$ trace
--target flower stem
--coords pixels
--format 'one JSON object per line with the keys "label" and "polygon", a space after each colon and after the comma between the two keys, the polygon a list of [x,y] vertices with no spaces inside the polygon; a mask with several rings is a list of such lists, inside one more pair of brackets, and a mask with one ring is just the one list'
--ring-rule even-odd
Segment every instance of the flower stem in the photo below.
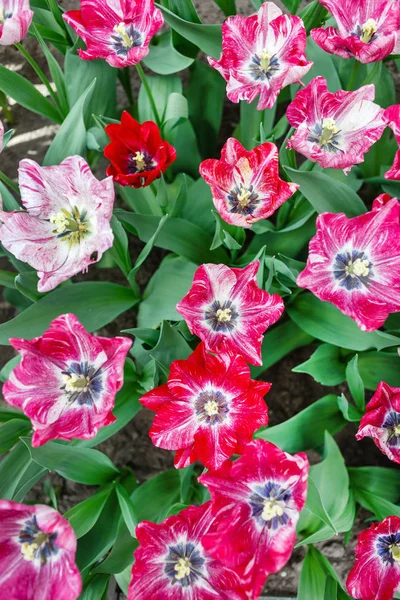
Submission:
{"label": "flower stem", "polygon": [[154,115],[155,121],[160,130],[162,129],[162,124],[159,116],[154,98],[150,87],[145,74],[142,67],[140,63],[135,64],[137,71],[145,90],[147,95]]}
{"label": "flower stem", "polygon": [[15,183],[2,172],[0,170],[0,181],[2,181],[11,189],[15,192],[19,194],[19,188],[17,184]]}
{"label": "flower stem", "polygon": [[34,59],[21,43],[16,43],[15,45],[33,69],[47,89],[57,108],[62,118],[63,117],[61,105],[58,98],[56,94],[52,88],[50,83],[46,76],[40,67]]}
{"label": "flower stem", "polygon": [[360,66],[360,62],[358,61],[356,61],[353,68],[350,78],[349,83],[348,81],[347,91],[352,91],[354,87],[356,80],[358,72]]}

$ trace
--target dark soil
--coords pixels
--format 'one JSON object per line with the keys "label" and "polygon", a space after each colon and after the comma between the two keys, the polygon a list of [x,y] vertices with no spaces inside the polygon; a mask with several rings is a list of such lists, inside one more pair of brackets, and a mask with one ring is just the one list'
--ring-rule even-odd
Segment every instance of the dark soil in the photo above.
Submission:
{"label": "dark soil", "polygon": [[[273,383],[272,389],[267,398],[271,425],[283,422],[331,391],[319,385],[309,375],[292,373],[293,367],[307,360],[315,348],[310,347],[298,350],[264,373],[262,378]],[[172,453],[155,448],[147,435],[153,416],[144,408],[124,429],[98,447],[119,467],[127,466],[132,468],[138,480],[142,481],[160,472],[174,467]],[[57,129],[56,125],[49,124],[46,120],[14,104],[12,110],[14,121],[12,125],[7,123],[0,111],[0,118],[15,129],[15,134],[1,158],[1,168],[11,179],[16,179],[19,160],[29,156],[40,163]],[[348,465],[389,465],[370,440],[357,443],[354,436],[355,427],[350,425],[336,437]],[[357,535],[366,525],[358,517],[350,543],[344,548],[343,535],[318,545],[344,580],[354,560],[354,548]],[[295,595],[304,552],[301,548],[294,551],[292,558],[282,572],[270,577],[265,591],[276,596]],[[61,513],[65,511],[92,493],[92,489],[63,479],[55,475],[52,482],[58,493]],[[34,83],[39,83],[31,69],[14,48],[0,47],[0,63],[17,71]],[[222,13],[211,0],[197,0],[196,5],[203,22],[214,23],[223,20]],[[164,252],[154,249],[140,273],[138,284],[143,290],[151,275],[158,267]],[[135,326],[135,311],[129,311],[101,331],[102,335],[116,336],[121,330]],[[231,134],[239,118],[238,107],[227,102],[221,137],[221,143]],[[113,269],[91,269],[85,279],[102,279],[124,284],[120,272]],[[6,322],[16,315],[15,309],[0,298],[0,322]],[[46,67],[36,44],[31,38],[24,43],[45,71]],[[1,346],[0,351],[0,368],[14,355],[12,348]],[[254,11],[250,0],[237,0],[238,9],[246,15]],[[130,235],[132,257],[136,257],[143,245]],[[40,483],[35,490],[35,496],[42,501],[46,500]],[[75,1],[63,0],[61,5],[74,9],[79,3]],[[320,459],[316,453],[310,453],[311,463]],[[98,168],[98,176],[104,175],[104,165],[100,164]],[[4,259],[0,259],[0,268],[9,268]]]}

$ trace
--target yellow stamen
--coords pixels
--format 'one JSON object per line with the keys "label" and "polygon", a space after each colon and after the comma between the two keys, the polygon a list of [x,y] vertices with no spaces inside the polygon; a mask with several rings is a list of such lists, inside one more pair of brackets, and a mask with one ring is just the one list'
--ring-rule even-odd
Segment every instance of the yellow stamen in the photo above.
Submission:
{"label": "yellow stamen", "polygon": [[50,222],[56,225],[56,232],[59,234],[65,232],[68,226],[69,220],[64,214],[63,212],[60,212],[50,216]]}
{"label": "yellow stamen", "polygon": [[190,562],[188,558],[180,558],[177,562],[174,567],[175,572],[176,570],[175,578],[179,580],[189,576],[190,574]]}
{"label": "yellow stamen", "polygon": [[391,548],[392,555],[394,559],[397,563],[400,563],[400,545],[393,545]]}
{"label": "yellow stamen", "polygon": [[370,264],[368,260],[362,260],[358,258],[353,262],[355,263],[349,262],[346,268],[346,272],[348,275],[360,277],[363,276],[365,277],[369,275],[370,270],[369,266]]}
{"label": "yellow stamen", "polygon": [[365,43],[369,43],[376,32],[378,28],[378,24],[376,20],[372,18],[370,18],[363,24],[362,29],[362,36],[360,37],[361,41]]}
{"label": "yellow stamen", "polygon": [[273,56],[272,53],[265,49],[264,49],[260,52],[259,56],[260,60],[260,66],[263,71],[267,72],[269,68],[272,56]]}
{"label": "yellow stamen", "polygon": [[30,543],[26,542],[21,545],[21,552],[25,560],[30,561],[34,560],[35,556],[35,552],[39,547],[40,546],[36,543]]}
{"label": "yellow stamen", "polygon": [[285,505],[283,501],[270,500],[264,500],[264,506],[263,510],[262,515],[263,520],[268,521],[273,519],[273,518],[282,516],[284,513],[284,509]]}
{"label": "yellow stamen", "polygon": [[219,322],[228,322],[230,321],[232,317],[232,313],[231,309],[227,308],[225,309],[218,309],[216,312],[216,316]]}
{"label": "yellow stamen", "polygon": [[322,146],[326,145],[330,142],[334,135],[338,133],[339,130],[336,125],[336,121],[331,118],[323,119],[322,126],[322,132],[320,138],[319,145]]}
{"label": "yellow stamen", "polygon": [[219,407],[218,403],[214,400],[210,400],[205,403],[204,408],[204,409],[208,416],[212,416],[217,415],[219,411]]}
{"label": "yellow stamen", "polygon": [[136,167],[138,171],[143,171],[145,167],[145,155],[141,152],[137,151],[133,159],[136,163]]}
{"label": "yellow stamen", "polygon": [[121,22],[119,25],[115,25],[113,29],[113,30],[121,36],[122,40],[122,45],[127,48],[131,48],[133,45],[133,41],[129,35],[128,35],[125,23]]}
{"label": "yellow stamen", "polygon": [[90,381],[89,377],[79,376],[73,373],[71,374],[64,374],[63,379],[65,383],[65,390],[68,392],[87,391]]}
{"label": "yellow stamen", "polygon": [[239,194],[238,193],[237,198],[241,207],[241,208],[245,208],[247,205],[249,201],[249,199],[252,194],[252,192],[248,190],[243,186],[241,186]]}
{"label": "yellow stamen", "polygon": [[394,429],[394,433],[396,436],[400,436],[400,424],[398,425],[396,425]]}
{"label": "yellow stamen", "polygon": [[4,22],[5,20],[5,13],[4,8],[0,8],[0,24]]}

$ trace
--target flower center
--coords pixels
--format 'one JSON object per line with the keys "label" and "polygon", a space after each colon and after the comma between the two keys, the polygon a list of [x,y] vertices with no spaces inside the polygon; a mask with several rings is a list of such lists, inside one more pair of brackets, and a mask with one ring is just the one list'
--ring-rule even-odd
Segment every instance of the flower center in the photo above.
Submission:
{"label": "flower center", "polygon": [[354,262],[350,261],[348,263],[345,270],[347,275],[354,277],[368,277],[370,270],[370,262],[366,259],[363,260],[358,257]]}
{"label": "flower center", "polygon": [[132,48],[134,42],[130,35],[128,34],[127,29],[125,23],[122,22],[118,24],[120,25],[115,25],[113,29],[113,30],[121,36],[122,44],[123,48]]}
{"label": "flower center", "polygon": [[396,436],[400,436],[400,424],[399,424],[397,425],[396,425],[394,429],[394,433]]}
{"label": "flower center", "polygon": [[219,322],[225,323],[231,321],[232,317],[232,311],[229,307],[224,309],[218,309],[216,312],[216,317]]}
{"label": "flower center", "polygon": [[146,161],[145,160],[145,155],[141,152],[138,151],[133,158],[133,159],[136,163],[136,167],[139,172],[144,170],[145,168]]}
{"label": "flower center", "polygon": [[396,545],[392,545],[390,549],[394,560],[398,563],[400,563],[400,544],[394,544]]}
{"label": "flower center", "polygon": [[186,557],[182,558],[179,558],[174,567],[175,572],[176,570],[175,578],[178,580],[184,579],[184,578],[189,576],[191,571],[191,565],[190,560]]}
{"label": "flower center", "polygon": [[331,118],[323,119],[322,126],[322,131],[320,137],[319,144],[321,147],[327,145],[332,139],[339,131],[336,125],[336,121]]}
{"label": "flower center", "polygon": [[263,503],[263,508],[261,516],[264,521],[269,521],[276,517],[280,517],[284,514],[285,504],[284,502],[273,499],[266,499]]}
{"label": "flower center", "polygon": [[0,24],[2,24],[4,23],[6,19],[8,19],[12,17],[12,12],[6,12],[4,8],[1,7],[0,10]]}
{"label": "flower center", "polygon": [[63,374],[63,379],[65,383],[65,390],[68,392],[84,391],[88,391],[90,384],[90,378],[87,376],[80,376],[74,373],[69,374]]}
{"label": "flower center", "polygon": [[219,410],[219,404],[214,400],[208,400],[204,405],[204,410],[207,414],[210,417],[218,414]]}
{"label": "flower center", "polygon": [[39,527],[35,516],[33,516],[31,520],[27,521],[23,529],[19,535],[20,551],[25,561],[32,561],[39,558],[43,566],[47,561],[50,556],[58,552],[58,548],[55,542],[58,533],[51,533],[43,532]]}
{"label": "flower center", "polygon": [[241,186],[239,194],[237,195],[237,199],[239,203],[241,208],[243,209],[248,205],[250,197],[252,196],[252,191],[248,190],[245,186]]}
{"label": "flower center", "polygon": [[263,49],[259,54],[260,62],[261,69],[266,72],[267,72],[270,66],[271,61],[273,54],[269,51],[267,49]]}
{"label": "flower center", "polygon": [[362,34],[360,37],[361,41],[365,43],[369,43],[378,29],[378,24],[376,20],[372,18],[370,18],[363,24],[362,29]]}
{"label": "flower center", "polygon": [[78,208],[74,206],[71,212],[63,208],[62,208],[60,212],[50,216],[49,221],[56,226],[53,232],[62,241],[67,240],[70,244],[79,243],[84,236],[89,230],[88,224],[86,220],[86,211],[80,212]]}

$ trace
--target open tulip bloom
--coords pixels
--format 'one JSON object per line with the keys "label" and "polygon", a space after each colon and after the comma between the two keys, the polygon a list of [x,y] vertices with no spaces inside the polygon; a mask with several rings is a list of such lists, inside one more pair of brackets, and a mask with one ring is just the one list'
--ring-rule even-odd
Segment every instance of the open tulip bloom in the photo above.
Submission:
{"label": "open tulip bloom", "polygon": [[390,54],[398,54],[400,50],[400,6],[398,0],[319,0],[321,4],[327,8],[336,20],[338,28],[332,27],[312,29],[310,37],[323,49],[342,58],[355,58],[362,63],[368,63],[382,60]]}
{"label": "open tulip bloom", "polygon": [[298,83],[314,64],[306,60],[306,31],[302,21],[298,16],[286,15],[272,2],[268,1],[263,3],[257,14],[249,17],[238,15],[228,18],[222,26],[222,54],[218,61],[209,57],[209,64],[220,72],[227,82],[227,96],[234,103],[244,100],[250,103],[259,95],[258,109],[262,110],[273,106],[281,89],[293,83]]}
{"label": "open tulip bloom", "polygon": [[107,175],[112,176],[115,182],[123,186],[130,186],[137,188],[148,186],[162,175],[168,167],[176,158],[176,150],[166,141],[161,139],[161,133],[157,125],[151,120],[140,124],[125,110],[122,115],[120,124],[108,124],[105,129],[111,141],[106,147],[103,154],[112,162],[107,169]]}
{"label": "open tulip bloom", "polygon": [[371,437],[378,448],[391,460],[400,464],[400,389],[391,387],[384,382],[380,382],[374,395],[367,405],[365,414],[362,418],[360,424],[356,437],[359,440],[367,436]]}
{"label": "open tulip bloom", "polygon": [[381,136],[387,125],[383,109],[373,102],[375,95],[375,85],[367,85],[354,92],[347,92],[340,90],[334,93],[328,91],[326,80],[322,77],[316,77],[306,87],[298,92],[295,98],[288,108],[286,115],[289,122],[296,130],[295,134],[289,139],[287,145],[323,167],[328,168],[342,169],[346,172],[350,171],[352,166],[364,161],[364,155]]}
{"label": "open tulip bloom", "polygon": [[259,266],[259,261],[254,261],[244,268],[230,268],[225,265],[205,264],[200,266],[195,273],[192,286],[188,293],[177,305],[177,310],[185,319],[191,332],[197,335],[205,344],[208,351],[217,353],[221,352],[241,354],[250,364],[261,365],[261,344],[265,330],[280,318],[284,310],[282,298],[276,294],[271,295],[257,286],[256,276]]}
{"label": "open tulip bloom", "polygon": [[268,575],[280,571],[290,558],[296,538],[296,524],[306,499],[308,473],[309,465],[306,455],[302,453],[292,456],[284,452],[269,442],[258,440],[248,443],[242,457],[233,462],[226,461],[219,470],[207,473],[200,477],[200,482],[208,487],[213,503],[213,510],[216,517],[216,527],[204,537],[203,544],[209,552],[240,575],[241,583],[249,598],[256,600],[261,593]]}
{"label": "open tulip bloom", "polygon": [[376,523],[359,535],[356,550],[356,562],[347,579],[347,588],[353,598],[361,600],[392,600],[396,591],[400,590],[400,518],[396,516],[389,516],[380,523]]}
{"label": "open tulip bloom", "polygon": [[80,10],[72,10],[64,13],[63,18],[87,44],[87,50],[78,49],[78,54],[82,59],[91,60],[100,58],[104,59],[113,67],[121,68],[138,63],[148,54],[150,41],[155,34],[162,26],[164,21],[161,11],[154,6],[154,0],[131,0],[127,3],[123,0],[81,0]]}
{"label": "open tulip bloom", "polygon": [[41,336],[29,341],[22,339],[11,339],[10,342],[21,355],[21,363],[16,366],[2,390],[6,401],[22,410],[31,420],[34,432],[32,442],[32,446],[39,446],[51,439],[59,439],[70,440],[74,438],[87,439],[94,437],[100,428],[115,421],[112,411],[116,394],[122,386],[124,362],[132,341],[125,337],[106,338],[90,335],[73,314],[66,314],[55,319],[48,330]]}
{"label": "open tulip bloom", "polygon": [[11,212],[0,211],[0,241],[7,250],[19,260],[27,263],[37,271],[39,276],[38,291],[43,293],[49,291],[79,272],[85,272],[90,265],[100,260],[103,253],[113,245],[113,235],[110,225],[114,200],[114,191],[112,177],[99,181],[94,177],[86,161],[78,155],[66,159],[58,166],[41,167],[32,160],[25,159],[20,162],[19,181],[23,206],[24,210]]}
{"label": "open tulip bloom", "polygon": [[[29,0],[0,0],[0,46],[6,46],[18,43],[25,38],[32,21],[34,13],[30,8]],[[0,151],[1,149],[1,142],[0,144]]]}
{"label": "open tulip bloom", "polygon": [[136,528],[136,535],[140,545],[136,552],[128,594],[128,600],[246,600],[247,596],[241,588],[238,575],[212,556],[202,545],[202,539],[214,526],[215,518],[212,513],[210,502],[199,506],[191,506],[174,516],[169,517],[160,524],[144,521]]}
{"label": "open tulip bloom", "polygon": [[372,331],[381,327],[390,313],[400,311],[400,206],[397,199],[392,199],[381,208],[350,219],[343,214],[322,213],[317,220],[317,234],[310,242],[308,259],[306,269],[299,274],[297,281],[298,285],[309,289],[321,300],[333,303],[345,314],[354,319],[362,331]]}
{"label": "open tulip bloom", "polygon": [[262,398],[269,390],[272,384],[250,379],[250,368],[241,356],[229,354],[212,355],[207,353],[204,344],[200,344],[187,360],[174,361],[171,365],[170,373],[167,384],[160,386],[144,395],[140,400],[143,405],[157,413],[149,434],[154,444],[159,447],[176,451],[175,464],[177,468],[185,467],[199,459],[208,469],[219,468],[228,457],[243,451],[256,429],[268,423],[267,406]]}
{"label": "open tulip bloom", "polygon": [[75,533],[70,524],[56,510],[44,505],[28,505],[6,500],[0,500],[0,588],[2,598],[12,600],[76,600],[80,595],[82,587],[81,576],[75,562],[75,556],[77,544]]}
{"label": "open tulip bloom", "polygon": [[298,188],[298,184],[284,182],[279,176],[279,158],[277,145],[270,143],[264,143],[248,152],[235,138],[229,138],[221,151],[221,160],[207,159],[200,164],[200,174],[211,187],[214,205],[222,218],[227,222],[234,225],[249,228],[254,222],[270,217]]}

